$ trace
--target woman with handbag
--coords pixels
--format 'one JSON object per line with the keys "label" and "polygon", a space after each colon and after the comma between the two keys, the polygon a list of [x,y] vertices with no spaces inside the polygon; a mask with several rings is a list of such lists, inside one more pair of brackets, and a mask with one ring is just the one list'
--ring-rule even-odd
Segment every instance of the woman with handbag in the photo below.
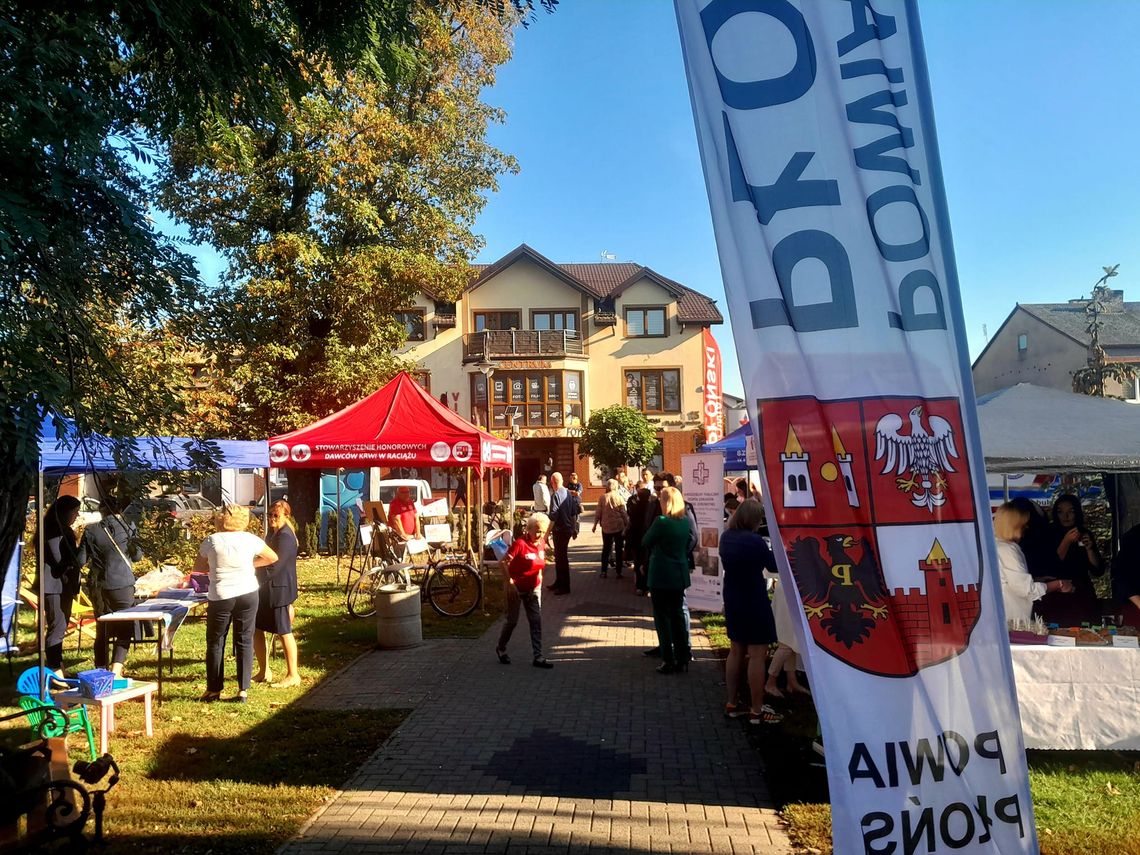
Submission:
{"label": "woman with handbag", "polygon": [[[78,518],[80,503],[74,496],[61,496],[44,512],[42,540],[45,552],[42,562],[44,572],[42,612],[45,617],[46,664],[49,669],[62,676],[63,643],[70,617],[73,602],[80,589],[82,567],[86,561],[86,556],[71,527]],[[38,591],[40,581],[38,573],[35,582]]]}
{"label": "woman with handbag", "polygon": [[[135,600],[135,578],[132,564],[142,558],[142,553],[137,544],[137,532],[134,526],[121,517],[119,502],[113,498],[105,498],[100,503],[99,509],[102,517],[98,524],[86,526],[84,538],[89,564],[88,582],[97,617],[131,607]],[[110,625],[99,621],[96,626],[95,653],[95,668],[106,668],[108,638],[113,644],[111,668],[116,677],[121,677],[136,624],[116,622]]]}

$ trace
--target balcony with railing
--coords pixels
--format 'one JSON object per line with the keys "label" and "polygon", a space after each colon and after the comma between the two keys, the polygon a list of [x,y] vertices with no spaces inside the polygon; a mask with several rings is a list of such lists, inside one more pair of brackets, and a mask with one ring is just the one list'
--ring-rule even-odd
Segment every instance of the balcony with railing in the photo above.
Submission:
{"label": "balcony with railing", "polygon": [[579,357],[584,355],[583,343],[577,331],[569,330],[490,330],[476,333],[469,333],[464,336],[463,362],[471,362],[489,359],[534,358],[555,359],[569,357]]}

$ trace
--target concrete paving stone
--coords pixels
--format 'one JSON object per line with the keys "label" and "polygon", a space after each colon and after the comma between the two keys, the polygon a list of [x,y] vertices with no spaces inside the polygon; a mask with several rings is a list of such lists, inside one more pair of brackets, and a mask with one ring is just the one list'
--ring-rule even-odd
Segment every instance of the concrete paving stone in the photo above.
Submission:
{"label": "concrete paving stone", "polygon": [[[584,532],[571,548],[575,570],[572,596],[543,600],[544,640],[555,671],[500,667],[491,654],[499,626],[493,626],[480,640],[436,639],[409,650],[368,652],[306,695],[301,705],[324,709],[405,707],[413,710],[386,745],[367,759],[342,792],[315,814],[297,839],[282,846],[282,853],[311,855],[357,847],[352,851],[421,851],[447,855],[493,851],[507,845],[513,855],[581,852],[790,851],[785,834],[769,810],[759,758],[747,743],[746,731],[722,722],[723,670],[699,632],[694,638],[697,661],[688,674],[674,680],[658,677],[639,652],[655,643],[647,601],[633,597],[628,582],[616,585],[596,576],[598,538]],[[525,626],[512,638],[511,651],[525,664]],[[463,711],[464,722],[456,726],[456,710]]]}

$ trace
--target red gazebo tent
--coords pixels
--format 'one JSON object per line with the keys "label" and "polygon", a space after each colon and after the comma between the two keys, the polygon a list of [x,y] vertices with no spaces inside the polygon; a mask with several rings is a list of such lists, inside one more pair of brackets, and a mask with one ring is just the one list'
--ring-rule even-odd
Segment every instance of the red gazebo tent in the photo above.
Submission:
{"label": "red gazebo tent", "polygon": [[479,429],[433,398],[406,373],[402,372],[373,394],[315,423],[269,440],[271,465],[284,468],[362,468],[374,466],[403,467],[467,467],[481,475],[485,468],[513,468],[513,444]]}
{"label": "red gazebo tent", "polygon": [[465,467],[481,477],[485,469],[513,468],[513,443],[483,431],[437,401],[403,371],[373,394],[315,423],[269,439],[270,466],[288,468],[445,467]]}

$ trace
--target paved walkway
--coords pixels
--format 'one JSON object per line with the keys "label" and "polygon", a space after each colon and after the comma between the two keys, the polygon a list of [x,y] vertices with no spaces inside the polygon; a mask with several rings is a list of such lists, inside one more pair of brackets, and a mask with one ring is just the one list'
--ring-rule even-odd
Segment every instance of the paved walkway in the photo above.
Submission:
{"label": "paved walkway", "polygon": [[573,594],[543,599],[543,623],[547,655],[557,666],[549,672],[531,667],[525,615],[509,645],[515,665],[501,666],[492,653],[501,622],[479,640],[438,640],[411,650],[368,653],[306,697],[306,705],[333,708],[414,708],[403,724],[282,852],[298,855],[332,852],[509,853],[520,855],[564,853],[784,853],[792,850],[770,805],[757,754],[750,748],[741,723],[722,719],[722,671],[701,633],[694,634],[696,660],[687,675],[660,676],[640,651],[655,644],[648,599],[633,597],[631,579],[597,578],[599,538],[590,536],[585,515],[582,535],[573,546]]}

